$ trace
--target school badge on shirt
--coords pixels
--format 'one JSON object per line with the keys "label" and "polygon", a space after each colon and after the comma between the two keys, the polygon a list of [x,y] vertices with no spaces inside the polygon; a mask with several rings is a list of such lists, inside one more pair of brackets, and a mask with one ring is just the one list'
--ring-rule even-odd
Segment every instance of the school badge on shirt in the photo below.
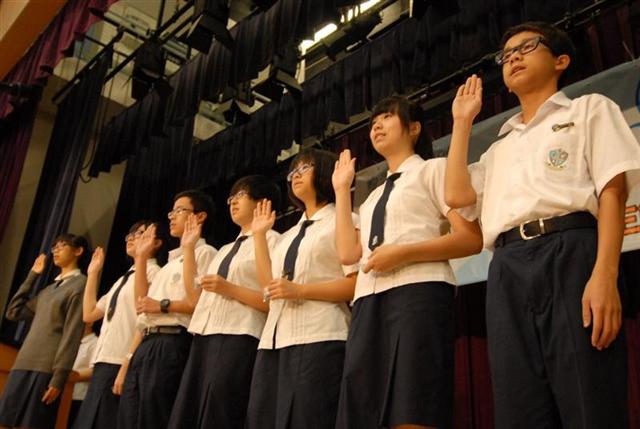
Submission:
{"label": "school badge on shirt", "polygon": [[548,158],[546,164],[551,168],[560,170],[566,168],[569,155],[567,152],[562,149],[551,149],[548,154]]}

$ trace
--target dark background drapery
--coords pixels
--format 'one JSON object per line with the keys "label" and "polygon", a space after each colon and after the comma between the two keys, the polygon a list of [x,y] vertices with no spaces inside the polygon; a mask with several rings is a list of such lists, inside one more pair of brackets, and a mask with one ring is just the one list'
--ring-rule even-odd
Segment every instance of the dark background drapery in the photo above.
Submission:
{"label": "dark background drapery", "polygon": [[[66,231],[72,211],[77,183],[92,131],[100,99],[104,79],[111,63],[112,51],[106,51],[91,69],[71,90],[59,106],[35,199],[20,253],[19,262],[16,267],[10,297],[25,279],[37,254],[44,253],[50,254],[49,250],[56,236]],[[5,342],[14,343],[20,342],[24,338],[26,325],[24,322],[13,323],[6,320],[2,323],[1,337]],[[47,273],[41,277],[33,290],[34,295],[47,283],[52,266],[49,256]]]}
{"label": "dark background drapery", "polygon": [[[422,19],[406,19],[303,84],[303,96],[299,101],[286,94],[280,101],[269,103],[253,114],[248,124],[230,128],[195,146],[191,140],[194,116],[202,99],[213,99],[226,87],[252,79],[288,44],[310,34],[336,15],[331,1],[311,1],[278,0],[268,11],[253,15],[232,29],[237,49],[232,53],[215,42],[208,54],[195,57],[169,79],[174,91],[165,101],[155,92],[111,120],[102,132],[91,174],[95,176],[115,164],[129,159],[112,231],[102,286],[103,292],[130,264],[124,257],[122,239],[131,223],[140,218],[164,219],[174,193],[189,186],[205,189],[213,195],[220,210],[210,242],[217,244],[228,242],[236,233],[224,208],[230,185],[238,176],[259,172],[282,177],[283,166],[274,165],[281,149],[305,137],[322,135],[331,121],[346,123],[351,116],[367,110],[382,97],[395,93],[407,93],[437,81],[475,61],[497,48],[499,35],[509,26],[526,20],[539,19],[553,21],[592,2],[587,0],[545,1],[490,0],[486,1],[433,2]],[[484,300],[486,284],[460,286],[456,299],[456,348],[455,427],[489,428],[493,426],[492,400],[484,325]],[[572,30],[572,36],[578,47],[578,73],[573,79],[583,78],[629,59],[623,46],[640,55],[640,34],[638,20],[640,1],[632,0]],[[629,350],[629,401],[632,428],[640,428],[640,322],[633,304],[626,312],[625,325]],[[325,147],[336,152],[349,146],[358,158],[358,169],[381,160],[370,148],[367,129],[361,127],[335,138],[322,140]],[[632,304],[639,299],[632,297],[640,276],[637,251],[623,255],[623,276]],[[481,118],[486,118],[514,106],[518,100],[502,91],[494,91],[495,95],[487,94]],[[427,130],[435,138],[448,134],[451,128],[450,117],[447,109],[428,111]],[[277,228],[285,229],[299,214],[292,214],[279,219]]]}

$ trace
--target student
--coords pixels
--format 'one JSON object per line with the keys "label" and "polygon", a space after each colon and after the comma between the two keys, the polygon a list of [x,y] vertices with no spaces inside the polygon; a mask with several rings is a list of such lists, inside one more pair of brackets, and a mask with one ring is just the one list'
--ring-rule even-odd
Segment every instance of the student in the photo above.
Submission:
{"label": "student", "polygon": [[504,83],[519,99],[522,111],[507,121],[498,134],[502,137],[482,155],[479,162],[467,168],[468,141],[473,120],[480,110],[482,90],[480,79],[473,75],[459,90],[453,105],[454,128],[448,158],[445,194],[449,205],[459,207],[475,204],[479,207],[485,247],[495,249],[488,276],[486,309],[489,351],[497,428],[528,427],[579,427],[583,428],[628,427],[625,340],[621,334],[621,301],[617,287],[618,265],[623,234],[623,216],[628,189],[639,181],[640,149],[617,105],[603,95],[591,94],[571,100],[558,90],[559,84],[573,57],[574,48],[566,33],[546,23],[531,22],[510,29],[504,34],[502,49],[496,58],[502,69]]}
{"label": "student", "polygon": [[98,337],[93,330],[93,322],[85,323],[83,334],[80,344],[72,369],[72,374],[74,375],[75,383],[73,387],[72,400],[67,422],[67,427],[72,427],[77,417],[79,411],[85,399],[89,383],[92,377],[93,369],[91,366],[91,360],[95,352]]}
{"label": "student", "polygon": [[[97,292],[100,274],[104,264],[104,251],[99,246],[94,252],[88,271],[88,276],[83,299],[83,318],[85,322],[93,322],[102,319],[102,324],[95,353],[92,358],[93,374],[74,427],[78,429],[105,429],[114,427],[113,418],[117,416],[120,396],[114,393],[114,385],[121,366],[124,362],[135,333],[136,317],[134,295],[134,270],[133,266],[115,282],[107,293],[97,300]],[[125,238],[126,254],[132,259],[135,255],[136,243],[147,228],[154,224],[149,221],[138,221],[132,225]],[[154,256],[163,245],[163,241],[158,239],[153,243],[152,256],[147,262],[146,272],[148,281],[152,281],[154,276],[160,269]],[[121,382],[117,389],[121,390]]]}
{"label": "student", "polygon": [[[169,252],[169,261],[158,272],[150,283],[147,278],[147,264],[152,254],[157,228],[153,225],[147,228],[136,244],[134,263],[134,290],[137,301],[136,309],[139,314],[137,321],[137,331],[114,384],[115,393],[121,395],[118,417],[118,428],[162,428],[167,427],[171,411],[191,345],[191,336],[187,331],[195,301],[191,296],[198,291],[191,287],[187,288],[183,281],[183,249],[179,247]],[[178,238],[182,237],[189,214],[195,215],[195,222],[202,225],[206,235],[208,223],[213,220],[213,202],[207,194],[198,190],[188,190],[175,195],[172,211],[167,214],[170,221],[170,236]],[[201,237],[195,245],[196,272],[202,275],[216,253],[216,249],[206,243]],[[120,390],[120,382],[124,377],[124,384]]]}
{"label": "student", "polygon": [[298,223],[283,234],[273,251],[269,252],[266,233],[274,226],[275,218],[271,202],[258,203],[252,224],[258,276],[270,308],[260,341],[253,374],[247,417],[247,429],[322,428],[334,428],[335,419],[350,313],[346,303],[353,297],[355,267],[345,267],[340,264],[335,244],[335,199],[330,180],[336,156],[326,151],[311,149],[297,155],[292,162],[287,179],[290,183],[289,196],[296,206],[304,211]]}
{"label": "student", "polygon": [[54,428],[59,404],[59,398],[70,372],[79,347],[83,331],[82,314],[82,295],[86,279],[82,272],[86,267],[90,253],[88,242],[84,237],[66,233],[56,238],[51,249],[54,265],[61,269],[54,282],[32,297],[32,289],[38,277],[45,271],[46,255],[42,254],[37,257],[28,276],[8,305],[6,316],[9,320],[27,320],[31,322],[31,326],[10,373],[0,401],[0,425],[8,427]]}
{"label": "student", "polygon": [[[170,420],[169,428],[243,428],[246,414],[252,372],[259,340],[265,322],[269,304],[264,302],[261,288],[258,282],[251,224],[257,203],[264,199],[276,202],[279,198],[279,189],[267,177],[255,175],[241,178],[233,186],[227,201],[232,221],[240,227],[240,233],[235,241],[224,246],[220,249],[200,281],[202,291],[191,319],[189,330],[194,336],[190,352]],[[181,243],[184,255],[184,287],[193,288],[195,269],[194,246],[199,237],[199,226],[192,217],[187,222]],[[272,249],[279,236],[275,231],[269,230],[266,235],[268,248]]]}
{"label": "student", "polygon": [[342,264],[352,264],[361,261],[362,267],[356,284],[352,324],[348,339],[337,424],[336,428],[364,428],[385,427],[398,428],[451,427],[453,414],[454,310],[455,278],[448,260],[480,252],[482,240],[479,226],[466,220],[444,203],[444,159],[424,159],[417,153],[432,157],[431,145],[421,127],[422,111],[418,105],[401,96],[392,96],[381,101],[375,106],[371,118],[370,136],[373,147],[388,162],[387,180],[372,192],[360,207],[361,233],[353,223],[350,188],[355,176],[355,160],[348,149],[342,152],[333,175],[333,184],[336,195],[336,241]]}

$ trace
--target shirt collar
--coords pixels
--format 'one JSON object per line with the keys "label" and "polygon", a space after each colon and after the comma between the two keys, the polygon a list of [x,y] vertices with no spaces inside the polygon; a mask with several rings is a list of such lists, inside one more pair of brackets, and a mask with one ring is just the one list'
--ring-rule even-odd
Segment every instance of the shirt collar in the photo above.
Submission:
{"label": "shirt collar", "polygon": [[253,236],[253,232],[250,230],[248,232],[244,234],[241,232],[237,235],[236,240],[241,237],[244,236],[248,237],[248,238]]}
{"label": "shirt collar", "polygon": [[402,173],[410,170],[413,168],[423,160],[418,154],[413,154],[413,155],[404,160],[400,165],[395,172],[387,171],[387,178],[392,174],[397,173]]}
{"label": "shirt collar", "polygon": [[[335,207],[333,203],[329,203],[315,213],[309,220],[315,221],[319,220],[335,211]],[[303,213],[297,224],[300,224],[306,220],[307,220],[306,215],[304,212]]]}
{"label": "shirt collar", "polygon": [[[183,252],[181,247],[178,247],[168,252],[168,260],[171,261],[182,256]],[[206,243],[205,239],[201,238],[196,242],[195,248],[197,248],[201,246],[206,244]]]}
{"label": "shirt collar", "polygon": [[[568,107],[571,105],[571,101],[562,91],[558,91],[550,97],[542,104],[529,124],[533,123],[538,117],[555,106]],[[522,121],[522,111],[509,118],[500,129],[497,136],[501,136],[516,128],[524,128],[524,125]]]}
{"label": "shirt collar", "polygon": [[74,277],[81,274],[81,273],[80,269],[76,268],[77,269],[72,270],[64,275],[60,274],[54,278],[55,281],[64,280]]}

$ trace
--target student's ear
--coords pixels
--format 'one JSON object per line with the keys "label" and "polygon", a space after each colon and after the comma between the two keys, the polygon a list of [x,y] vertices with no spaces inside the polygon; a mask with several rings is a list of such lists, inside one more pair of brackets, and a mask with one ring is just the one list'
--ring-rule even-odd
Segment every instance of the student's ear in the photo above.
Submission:
{"label": "student's ear", "polygon": [[418,121],[414,121],[416,122],[411,122],[409,125],[409,131],[410,135],[412,138],[416,138],[420,135],[421,129],[421,123]]}
{"label": "student's ear", "polygon": [[207,218],[208,214],[206,212],[202,211],[195,214],[197,223],[199,224],[203,224]]}
{"label": "student's ear", "polygon": [[79,248],[75,248],[74,253],[75,256],[79,258],[84,252],[84,248],[82,247],[77,247]]}
{"label": "student's ear", "polygon": [[571,61],[569,55],[563,54],[556,57],[555,70],[558,71],[562,71],[566,70],[569,66]]}

